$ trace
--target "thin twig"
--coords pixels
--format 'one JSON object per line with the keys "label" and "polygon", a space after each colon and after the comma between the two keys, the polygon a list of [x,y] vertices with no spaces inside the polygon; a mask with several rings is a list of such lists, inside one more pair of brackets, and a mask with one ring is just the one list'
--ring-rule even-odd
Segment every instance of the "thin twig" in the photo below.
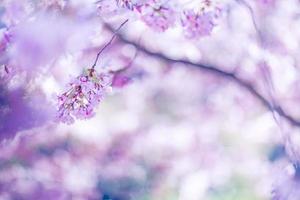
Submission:
{"label": "thin twig", "polygon": [[91,68],[94,69],[97,64],[98,61],[101,54],[112,42],[118,33],[118,31],[129,21],[128,19],[126,20],[114,31],[113,35],[108,43],[106,43],[104,47],[103,46],[99,52],[98,52],[94,63]]}

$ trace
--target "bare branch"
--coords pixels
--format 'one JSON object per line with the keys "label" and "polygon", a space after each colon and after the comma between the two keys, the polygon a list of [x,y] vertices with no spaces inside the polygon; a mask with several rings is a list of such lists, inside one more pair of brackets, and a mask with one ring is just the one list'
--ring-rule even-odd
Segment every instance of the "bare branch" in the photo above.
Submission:
{"label": "bare branch", "polygon": [[[130,40],[123,35],[119,33],[117,33],[119,40],[123,43],[129,44],[134,46],[139,51],[152,57],[171,63],[178,63],[197,68],[200,70],[210,73],[225,79],[232,81],[236,84],[242,88],[247,90],[254,97],[267,109],[272,112],[276,112],[279,115],[287,120],[291,124],[295,126],[300,127],[300,120],[294,118],[285,112],[280,105],[275,105],[270,102],[261,94],[249,83],[236,75],[235,73],[222,70],[215,66],[211,66],[199,63],[195,63],[184,59],[174,59],[167,56],[161,53],[157,52],[153,52],[149,50],[145,47],[139,44],[134,41]],[[113,31],[112,27],[105,23],[105,27],[111,31]]]}

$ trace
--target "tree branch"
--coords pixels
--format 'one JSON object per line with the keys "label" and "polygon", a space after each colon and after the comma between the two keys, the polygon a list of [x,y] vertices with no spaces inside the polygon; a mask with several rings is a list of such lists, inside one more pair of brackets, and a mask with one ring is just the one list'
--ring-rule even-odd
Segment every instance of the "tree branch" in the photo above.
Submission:
{"label": "tree branch", "polygon": [[[211,66],[199,63],[195,63],[184,59],[174,59],[167,56],[161,53],[157,52],[153,52],[149,50],[145,47],[139,44],[134,41],[130,40],[123,35],[119,33],[117,33],[119,40],[123,43],[129,44],[134,46],[137,50],[147,55],[161,60],[166,62],[173,63],[178,63],[189,66],[194,67],[198,69],[215,75],[233,82],[242,88],[245,89],[254,97],[268,110],[272,112],[276,112],[280,116],[285,119],[291,124],[295,126],[300,127],[300,120],[294,118],[288,114],[282,109],[280,105],[273,105],[249,83],[236,75],[235,73],[225,71],[214,66]],[[104,25],[108,30],[113,31],[113,29],[110,25],[106,24]]]}
{"label": "tree branch", "polygon": [[94,69],[96,66],[99,59],[99,57],[104,50],[109,46],[110,46],[114,39],[118,33],[118,32],[128,21],[128,19],[126,20],[114,31],[113,30],[113,35],[109,41],[109,42],[104,45],[105,46],[101,48],[99,52],[98,52],[95,60],[94,63],[91,68]]}

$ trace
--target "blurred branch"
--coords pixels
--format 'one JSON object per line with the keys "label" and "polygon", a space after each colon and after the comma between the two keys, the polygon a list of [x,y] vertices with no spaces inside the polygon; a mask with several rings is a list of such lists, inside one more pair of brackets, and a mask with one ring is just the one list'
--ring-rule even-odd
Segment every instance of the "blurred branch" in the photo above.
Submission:
{"label": "blurred branch", "polygon": [[246,10],[247,8],[250,14],[253,25],[254,28],[258,35],[259,41],[261,44],[262,46],[263,44],[263,42],[261,30],[259,28],[255,18],[254,10],[252,8],[246,1],[242,0],[236,0],[237,3],[242,5],[246,7]]}
{"label": "blurred branch", "polygon": [[[283,110],[279,107],[277,111],[275,110],[276,106],[273,105],[279,105],[275,97],[275,93],[274,86],[272,79],[272,77],[268,69],[267,70],[268,67],[265,60],[263,60],[263,65],[259,65],[260,70],[262,71],[263,77],[265,84],[266,89],[270,99],[269,104],[271,104],[272,106],[272,112],[274,120],[278,125],[281,129],[281,124],[274,114],[277,113],[278,113]],[[253,25],[258,37],[258,42],[260,46],[264,49],[266,48],[265,45],[265,43],[263,39],[263,34],[258,25],[255,15],[254,11],[250,4],[244,0],[236,0],[237,3],[240,4],[246,8],[249,12]]]}
{"label": "blurred branch", "polygon": [[[272,112],[276,112],[277,114],[285,119],[293,125],[300,127],[300,120],[293,117],[287,113],[282,109],[280,105],[275,105],[270,102],[254,88],[251,84],[239,77],[234,73],[225,71],[214,66],[207,65],[199,63],[195,63],[188,60],[182,59],[175,59],[167,56],[159,52],[155,52],[148,50],[145,46],[141,45],[134,41],[127,38],[123,35],[119,33],[117,33],[119,40],[123,43],[129,44],[134,46],[139,51],[150,56],[161,60],[166,62],[173,63],[177,63],[197,68],[198,69],[215,75],[233,82],[242,88],[246,90],[254,97],[267,109]],[[114,29],[108,24],[104,24],[109,31],[114,32]]]}

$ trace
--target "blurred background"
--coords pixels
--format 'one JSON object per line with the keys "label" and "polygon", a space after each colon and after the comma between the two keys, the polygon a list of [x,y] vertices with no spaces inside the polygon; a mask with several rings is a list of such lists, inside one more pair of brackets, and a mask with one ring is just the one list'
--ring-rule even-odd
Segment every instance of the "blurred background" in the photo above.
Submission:
{"label": "blurred background", "polygon": [[[223,0],[218,1],[188,0],[172,1],[144,0],[140,1],[120,0],[0,0],[0,139],[1,143],[0,158],[0,200],[38,200],[42,199],[65,200],[282,200],[299,200],[300,169],[299,161],[300,127],[299,90],[300,86],[299,69],[299,49],[300,33],[299,14],[300,3],[295,0]],[[95,114],[91,119],[77,120],[70,125],[58,122],[55,118],[57,110],[57,96],[66,90],[68,83],[92,66],[99,50],[111,40],[115,30],[128,18],[127,23],[122,27],[112,42],[100,56],[95,69],[100,72],[113,72],[112,88],[95,109]],[[199,30],[187,13],[192,11],[196,13],[194,17],[200,20],[200,27],[207,27]],[[200,17],[209,13],[209,23]]]}

